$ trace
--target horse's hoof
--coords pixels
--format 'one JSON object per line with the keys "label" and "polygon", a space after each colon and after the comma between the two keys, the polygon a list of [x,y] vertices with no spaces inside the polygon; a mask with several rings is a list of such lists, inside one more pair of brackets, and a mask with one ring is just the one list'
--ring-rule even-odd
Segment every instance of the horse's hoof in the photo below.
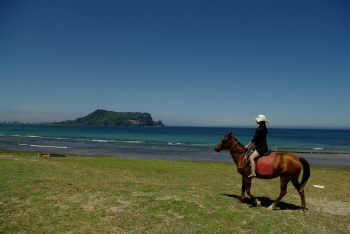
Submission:
{"label": "horse's hoof", "polygon": [[305,213],[305,210],[299,210],[300,213]]}
{"label": "horse's hoof", "polygon": [[271,205],[266,209],[269,210],[273,210],[275,208],[273,207],[275,206]]}
{"label": "horse's hoof", "polygon": [[243,203],[241,202],[243,201],[239,200],[235,203]]}
{"label": "horse's hoof", "polygon": [[257,203],[258,208],[259,207],[261,207],[261,202],[259,200]]}

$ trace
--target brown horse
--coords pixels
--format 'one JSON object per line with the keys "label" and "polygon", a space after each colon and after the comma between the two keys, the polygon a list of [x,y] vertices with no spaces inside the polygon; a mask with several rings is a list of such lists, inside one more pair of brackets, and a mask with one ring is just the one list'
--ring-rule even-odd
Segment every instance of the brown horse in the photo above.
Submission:
{"label": "brown horse", "polygon": [[[300,195],[301,199],[301,210],[303,213],[306,206],[303,188],[307,182],[307,181],[310,176],[310,167],[308,162],[302,157],[298,157],[292,154],[287,152],[282,153],[276,153],[273,167],[273,171],[272,175],[262,175],[257,173],[256,176],[257,178],[266,179],[271,179],[280,176],[280,186],[281,190],[279,195],[275,201],[267,209],[272,210],[287,192],[287,185],[290,180],[293,184],[297,190]],[[238,202],[240,203],[245,199],[245,190],[252,200],[254,204],[261,206],[261,202],[256,199],[252,195],[250,191],[251,185],[251,178],[247,177],[251,173],[248,165],[244,165],[243,159],[245,155],[245,151],[244,147],[237,139],[233,137],[233,133],[227,133],[221,141],[215,146],[215,151],[219,152],[224,149],[230,149],[230,153],[235,163],[236,163],[238,172],[242,175],[242,193],[240,198]],[[298,178],[301,171],[302,165],[304,170],[301,183],[299,183]]]}

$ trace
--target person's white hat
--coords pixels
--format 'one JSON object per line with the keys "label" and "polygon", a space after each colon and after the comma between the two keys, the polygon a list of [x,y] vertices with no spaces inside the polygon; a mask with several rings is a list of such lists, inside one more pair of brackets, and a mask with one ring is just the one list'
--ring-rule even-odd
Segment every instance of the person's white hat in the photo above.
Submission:
{"label": "person's white hat", "polygon": [[259,115],[258,117],[252,119],[256,119],[258,123],[259,122],[264,121],[269,124],[270,121],[266,119],[267,118],[263,115]]}

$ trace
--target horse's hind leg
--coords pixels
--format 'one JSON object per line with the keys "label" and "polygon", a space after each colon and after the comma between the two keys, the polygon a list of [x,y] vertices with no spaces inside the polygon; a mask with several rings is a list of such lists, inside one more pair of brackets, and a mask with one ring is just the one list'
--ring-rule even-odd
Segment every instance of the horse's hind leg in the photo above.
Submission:
{"label": "horse's hind leg", "polygon": [[294,186],[297,190],[301,198],[301,211],[304,212],[304,210],[306,207],[305,199],[304,194],[304,190],[302,186],[300,184],[298,180],[298,177],[295,177],[295,178],[291,180]]}
{"label": "horse's hind leg", "polygon": [[273,210],[273,209],[283,197],[287,192],[287,185],[289,181],[290,180],[286,177],[283,177],[282,179],[281,177],[280,184],[281,182],[280,187],[280,193],[276,200],[268,207],[269,210]]}

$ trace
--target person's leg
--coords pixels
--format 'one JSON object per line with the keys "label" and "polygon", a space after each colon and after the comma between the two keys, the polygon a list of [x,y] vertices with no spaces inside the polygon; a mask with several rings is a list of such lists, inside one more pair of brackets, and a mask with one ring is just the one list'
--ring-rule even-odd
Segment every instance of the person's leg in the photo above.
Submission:
{"label": "person's leg", "polygon": [[260,156],[258,152],[256,150],[251,154],[250,158],[251,168],[251,174],[247,177],[250,178],[251,178],[256,176],[255,169],[255,160],[254,162],[255,158],[256,158]]}

